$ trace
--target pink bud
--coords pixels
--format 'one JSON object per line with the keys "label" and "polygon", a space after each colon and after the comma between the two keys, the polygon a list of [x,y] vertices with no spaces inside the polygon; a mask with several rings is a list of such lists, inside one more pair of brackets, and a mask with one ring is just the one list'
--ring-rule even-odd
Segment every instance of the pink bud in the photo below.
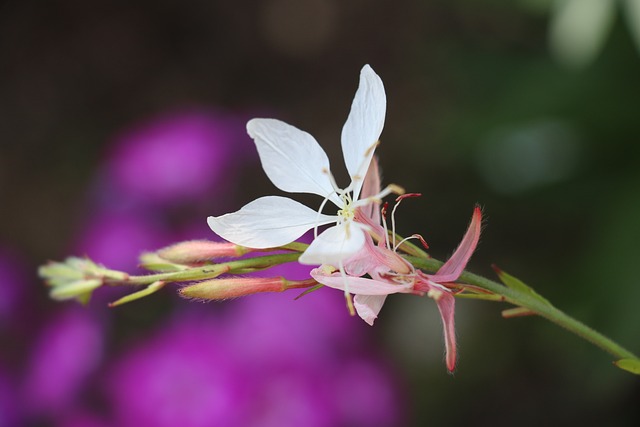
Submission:
{"label": "pink bud", "polygon": [[218,242],[203,240],[194,240],[177,243],[159,250],[157,254],[161,257],[173,263],[186,264],[200,262],[216,258],[225,257],[238,257],[251,251],[250,249],[228,242]]}
{"label": "pink bud", "polygon": [[245,296],[257,293],[270,292],[280,292],[294,288],[306,288],[318,283],[312,279],[301,281],[289,281],[282,277],[277,277],[273,278],[238,278],[216,279],[208,280],[184,287],[178,291],[182,297],[206,300],[221,300]]}

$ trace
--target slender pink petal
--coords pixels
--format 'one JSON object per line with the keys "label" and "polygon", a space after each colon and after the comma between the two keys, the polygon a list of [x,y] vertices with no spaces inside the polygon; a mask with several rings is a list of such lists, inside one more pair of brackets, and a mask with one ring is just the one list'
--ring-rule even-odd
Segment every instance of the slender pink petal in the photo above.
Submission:
{"label": "slender pink petal", "polygon": [[386,299],[387,295],[355,295],[354,300],[354,306],[359,316],[367,323],[372,326]]}
{"label": "slender pink petal", "polygon": [[386,295],[396,293],[411,293],[413,288],[413,283],[396,284],[385,281],[375,280],[361,277],[345,276],[344,278],[340,272],[336,272],[328,274],[321,268],[317,268],[312,270],[310,274],[315,280],[324,285],[335,289],[344,290],[348,287],[348,292],[353,294],[370,295]]}
{"label": "slender pink petal", "polygon": [[[368,215],[363,209],[367,209],[364,207],[360,207],[356,209],[354,220],[357,222],[364,224],[369,227],[369,233],[373,235],[384,244],[386,244],[386,231],[380,224],[379,219],[377,223],[370,217]],[[373,207],[377,209],[377,205],[372,204]],[[378,219],[380,217],[378,209]]]}
{"label": "slender pink petal", "polygon": [[[365,199],[372,196],[378,195],[381,191],[381,180],[378,163],[378,159],[375,155],[371,161],[369,168],[365,177],[360,198],[361,199]],[[361,208],[363,213],[375,224],[380,224],[381,220],[379,207],[377,203],[371,203],[368,205]]]}
{"label": "slender pink petal", "polygon": [[450,372],[454,371],[457,359],[457,349],[455,331],[455,323],[454,319],[455,305],[455,297],[450,292],[442,292],[436,300],[437,305],[442,319],[443,325],[446,354],[446,363],[447,367]]}
{"label": "slender pink petal", "polygon": [[432,281],[442,283],[456,281],[465,268],[477,245],[480,237],[481,230],[482,214],[480,209],[477,205],[474,210],[470,224],[460,244],[454,253],[444,265],[440,268],[436,274],[430,276]]}

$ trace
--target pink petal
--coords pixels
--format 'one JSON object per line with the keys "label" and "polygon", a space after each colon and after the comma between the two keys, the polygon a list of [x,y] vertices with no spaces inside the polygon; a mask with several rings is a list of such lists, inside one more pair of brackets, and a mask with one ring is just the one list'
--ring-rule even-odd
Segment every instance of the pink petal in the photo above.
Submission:
{"label": "pink petal", "polygon": [[429,276],[432,281],[442,283],[456,281],[465,268],[477,245],[480,237],[481,229],[482,215],[480,207],[476,206],[474,210],[470,224],[460,244],[454,253],[449,259],[438,271],[435,275]]}
{"label": "pink petal", "polygon": [[[363,183],[360,199],[365,199],[372,196],[378,195],[381,191],[381,181],[377,157],[374,156],[371,162]],[[381,220],[379,207],[377,203],[372,203],[362,208],[362,212],[375,224],[379,226]]]}
{"label": "pink petal", "polygon": [[446,364],[449,371],[453,372],[455,368],[457,357],[457,349],[455,331],[454,313],[455,311],[455,298],[452,293],[444,292],[435,300],[437,305],[443,322],[443,326],[446,352]]}
{"label": "pink petal", "polygon": [[343,266],[347,274],[351,276],[362,276],[375,269],[379,265],[375,257],[375,246],[371,237],[366,233],[364,245],[361,250],[343,262]]}
{"label": "pink petal", "polygon": [[312,270],[310,274],[315,280],[324,285],[335,289],[346,290],[351,294],[372,295],[385,295],[397,293],[411,293],[413,289],[413,283],[395,284],[389,283],[385,281],[375,280],[367,278],[348,276],[344,277],[340,272],[335,272],[328,274],[321,268],[317,268]]}
{"label": "pink petal", "polygon": [[[369,229],[369,233],[375,236],[377,240],[381,241],[381,244],[386,244],[386,239],[387,235],[386,231],[380,224],[380,212],[378,209],[378,204],[373,203],[365,207],[358,207],[356,210],[354,220],[359,223],[366,225]],[[368,209],[369,207],[373,207],[377,213],[377,222],[374,221],[374,218],[369,216]]]}
{"label": "pink petal", "polygon": [[359,316],[367,323],[372,326],[386,299],[387,295],[355,295],[354,300],[354,306]]}

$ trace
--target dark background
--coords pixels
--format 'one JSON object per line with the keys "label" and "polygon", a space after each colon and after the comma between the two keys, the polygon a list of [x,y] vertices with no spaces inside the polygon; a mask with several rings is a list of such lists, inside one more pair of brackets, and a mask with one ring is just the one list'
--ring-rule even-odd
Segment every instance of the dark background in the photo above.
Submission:
{"label": "dark background", "polygon": [[[397,214],[401,234],[422,233],[439,259],[451,253],[463,233],[475,203],[482,205],[487,218],[479,250],[468,267],[491,278],[491,262],[526,281],[559,307],[636,352],[640,351],[637,264],[640,236],[640,119],[640,56],[620,8],[599,52],[582,66],[567,66],[548,49],[549,2],[486,0],[431,1],[313,0],[147,2],[69,1],[4,1],[0,6],[0,241],[22,255],[31,272],[44,260],[65,258],[78,225],[90,214],[94,175],[113,137],[122,130],[163,112],[206,105],[242,116],[261,114],[279,118],[313,134],[340,168],[339,136],[363,65],[369,63],[385,82],[389,108],[379,153],[385,180],[425,195],[404,203]],[[459,300],[457,318],[461,358],[456,374],[449,376],[443,366],[439,320],[433,303],[420,298],[391,297],[372,333],[377,345],[389,356],[406,386],[409,425],[581,425],[588,424],[633,425],[639,420],[640,384],[636,377],[614,368],[609,355],[537,317],[502,320],[498,304]],[[237,175],[239,190],[224,209],[231,210],[274,190],[251,152],[249,162]],[[33,315],[42,320],[57,304],[49,301],[34,274],[30,281]],[[131,309],[156,313],[183,302],[164,296]],[[218,214],[215,189],[202,204],[203,215]],[[125,334],[115,326],[112,335]]]}

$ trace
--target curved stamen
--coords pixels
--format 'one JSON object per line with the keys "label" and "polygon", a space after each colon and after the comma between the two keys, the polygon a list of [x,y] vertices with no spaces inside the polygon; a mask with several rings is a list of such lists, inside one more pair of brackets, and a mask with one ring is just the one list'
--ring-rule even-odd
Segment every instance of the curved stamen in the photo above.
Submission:
{"label": "curved stamen", "polygon": [[330,196],[335,193],[330,193],[330,195],[325,197],[318,210],[314,227],[314,239],[318,237],[318,233],[317,233],[321,215],[325,205],[330,200]]}
{"label": "curved stamen", "polygon": [[[320,216],[326,204],[334,194],[339,196],[341,201],[344,203],[344,190],[338,188],[337,184],[330,170],[323,168],[322,172],[328,175],[333,190],[334,191],[325,196],[317,212],[316,223],[314,227],[314,239],[318,237],[318,228],[320,220]],[[341,208],[344,206],[338,206]]]}
{"label": "curved stamen", "polygon": [[[335,194],[342,196],[345,192],[345,190],[339,188],[336,182],[334,177],[330,171],[329,169],[323,168],[322,172],[328,175],[330,182]],[[329,196],[333,194],[332,192]]]}
{"label": "curved stamen", "polygon": [[385,233],[387,236],[387,238],[385,238],[385,245],[388,250],[391,250],[390,245],[390,243],[388,237],[389,232],[387,224],[386,217],[388,207],[388,203],[386,202],[385,202],[381,210],[381,217],[383,228],[384,226]]}
{"label": "curved stamen", "polygon": [[379,202],[385,197],[393,193],[401,196],[405,193],[405,189],[395,184],[391,184],[386,187],[382,191],[375,195],[370,196],[364,199],[358,200],[354,202],[354,207],[366,206],[370,203],[375,202]]}
{"label": "curved stamen", "polygon": [[399,247],[405,242],[412,239],[416,239],[420,241],[423,246],[427,249],[429,248],[426,242],[422,236],[418,234],[414,234],[408,237],[407,237],[402,240],[396,245],[394,247],[393,251],[396,252]]}
{"label": "curved stamen", "polygon": [[347,304],[348,309],[351,316],[355,316],[356,312],[353,303],[353,301],[348,289],[348,284],[347,277],[342,260],[339,260],[339,270],[343,279],[344,283],[344,293]]}
{"label": "curved stamen", "polygon": [[422,195],[419,193],[412,193],[404,194],[404,192],[398,195],[400,196],[396,199],[396,203],[392,210],[391,216],[392,226],[392,235],[394,252],[402,242],[397,245],[396,244],[395,220],[395,213],[397,208],[403,199],[411,197],[418,197]]}

